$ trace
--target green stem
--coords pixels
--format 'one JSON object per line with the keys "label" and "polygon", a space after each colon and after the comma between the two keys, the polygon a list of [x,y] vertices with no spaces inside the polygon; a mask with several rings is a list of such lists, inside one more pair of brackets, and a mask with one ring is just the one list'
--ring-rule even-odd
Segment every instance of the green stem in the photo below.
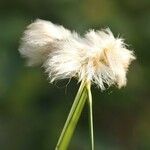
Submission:
{"label": "green stem", "polygon": [[91,83],[89,81],[87,84],[88,97],[89,111],[90,126],[90,130],[91,140],[91,149],[94,150],[94,134],[93,129],[94,131],[93,126],[93,114],[92,101],[91,87]]}
{"label": "green stem", "polygon": [[74,102],[72,106],[68,117],[61,134],[57,144],[55,150],[67,150],[69,144],[75,129],[80,116],[82,111],[87,98],[87,94],[86,83],[87,82],[83,81],[82,82],[75,98]]}

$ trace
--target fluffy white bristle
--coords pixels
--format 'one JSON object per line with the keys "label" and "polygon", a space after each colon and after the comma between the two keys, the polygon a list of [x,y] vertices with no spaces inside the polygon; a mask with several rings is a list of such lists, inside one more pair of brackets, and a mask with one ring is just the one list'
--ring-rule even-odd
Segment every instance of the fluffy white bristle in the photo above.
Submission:
{"label": "fluffy white bristle", "polygon": [[43,63],[46,59],[49,53],[56,47],[57,47],[57,42],[63,40],[67,39],[71,35],[70,31],[66,29],[62,26],[56,25],[50,22],[51,21],[46,21],[38,19],[36,21],[28,26],[26,32],[25,30],[24,35],[22,38],[21,44],[19,50],[22,56],[26,57],[28,59],[27,64],[31,66],[32,65],[37,65]]}
{"label": "fluffy white bristle", "polygon": [[28,58],[28,64],[33,65],[42,63],[46,70],[49,75],[51,82],[62,79],[76,77],[79,81],[84,80],[89,80],[96,84],[103,90],[105,89],[105,83],[109,86],[116,83],[119,88],[126,85],[126,74],[131,61],[135,59],[133,51],[127,49],[126,45],[122,38],[115,38],[110,29],[108,29],[97,31],[91,30],[85,34],[83,38],[76,33],[68,30],[61,26],[55,25],[50,22],[41,20],[37,20],[37,21],[28,26],[27,30],[25,32],[20,49],[19,48],[20,52],[23,56]]}

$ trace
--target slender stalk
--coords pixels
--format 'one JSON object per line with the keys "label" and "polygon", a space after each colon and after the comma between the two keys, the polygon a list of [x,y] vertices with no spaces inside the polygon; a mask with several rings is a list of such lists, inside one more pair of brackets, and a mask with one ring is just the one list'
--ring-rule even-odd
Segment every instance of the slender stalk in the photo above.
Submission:
{"label": "slender stalk", "polygon": [[93,123],[93,114],[92,101],[91,87],[91,83],[89,81],[87,84],[88,98],[89,109],[89,113],[90,127],[91,143],[91,149],[94,150],[94,136]]}
{"label": "slender stalk", "polygon": [[72,106],[66,122],[63,129],[57,144],[55,150],[67,150],[69,144],[75,129],[80,116],[82,111],[87,98],[87,90],[85,85],[86,85],[85,81],[82,81],[82,82],[75,98],[74,102]]}

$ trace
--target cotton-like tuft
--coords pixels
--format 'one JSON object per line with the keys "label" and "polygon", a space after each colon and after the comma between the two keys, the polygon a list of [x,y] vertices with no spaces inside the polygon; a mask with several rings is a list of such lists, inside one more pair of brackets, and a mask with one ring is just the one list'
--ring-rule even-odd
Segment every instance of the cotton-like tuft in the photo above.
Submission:
{"label": "cotton-like tuft", "polygon": [[[100,86],[101,89],[105,89],[104,84],[102,83],[106,83],[108,86],[113,84],[117,84],[119,88],[126,85],[126,74],[128,70],[128,68],[132,60],[136,59],[135,58],[133,51],[127,49],[126,44],[125,44],[123,39],[121,38],[115,38],[110,29],[104,29],[106,30],[96,31],[92,30],[88,32],[85,36],[90,48],[88,51],[89,58],[90,62],[89,64],[94,67],[90,67],[89,76],[90,74],[90,80],[91,80]],[[91,76],[90,73],[91,72],[95,72]]]}
{"label": "cotton-like tuft", "polygon": [[102,90],[112,85],[116,85],[120,88],[126,85],[126,74],[131,61],[135,59],[133,51],[127,49],[127,47],[122,38],[115,38],[110,29],[108,29],[97,31],[91,30],[86,33],[84,37],[82,37],[75,32],[71,32],[61,26],[55,25],[47,21],[38,20],[29,26],[28,27],[22,40],[23,41],[21,46],[20,51],[23,56],[27,57],[29,61],[29,65],[32,65],[42,63],[46,70],[49,76],[51,82],[58,80],[69,78],[75,78],[79,81],[86,80],[90,81],[95,84]]}
{"label": "cotton-like tuft", "polygon": [[25,31],[21,41],[21,44],[19,50],[22,56],[28,59],[26,63],[30,66],[34,65],[38,65],[44,62],[46,59],[49,53],[55,49],[61,40],[63,40],[67,39],[71,35],[70,31],[64,28],[63,26],[57,25],[54,24],[49,21],[48,21],[37,19],[37,20],[28,26],[26,31]]}

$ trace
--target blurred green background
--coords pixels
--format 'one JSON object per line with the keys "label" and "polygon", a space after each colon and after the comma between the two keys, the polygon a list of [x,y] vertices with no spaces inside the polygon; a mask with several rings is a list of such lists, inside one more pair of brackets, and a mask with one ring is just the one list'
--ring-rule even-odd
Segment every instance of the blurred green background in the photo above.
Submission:
{"label": "blurred green background", "polygon": [[[72,80],[66,88],[67,81],[59,82],[55,85],[50,84],[43,69],[39,67],[33,68],[29,68],[25,66],[25,60],[20,57],[18,50],[19,43],[23,32],[28,24],[38,18],[49,20],[55,23],[61,24],[70,29],[75,30],[81,34],[90,28],[98,29],[108,27],[110,27],[116,36],[119,34],[125,39],[131,49],[135,50],[137,60],[131,66],[128,75],[128,86],[120,90],[113,87],[103,92],[94,87],[92,89],[94,102],[94,116],[95,138],[95,144],[96,150],[150,150],[150,90],[149,86],[150,82],[150,69],[149,71],[150,62],[150,0],[41,0],[0,0],[0,150],[53,150],[57,142],[60,133],[66,119],[75,95],[79,86],[75,80]],[[88,124],[87,108],[85,108],[70,145],[69,150],[90,150],[90,144]]]}

